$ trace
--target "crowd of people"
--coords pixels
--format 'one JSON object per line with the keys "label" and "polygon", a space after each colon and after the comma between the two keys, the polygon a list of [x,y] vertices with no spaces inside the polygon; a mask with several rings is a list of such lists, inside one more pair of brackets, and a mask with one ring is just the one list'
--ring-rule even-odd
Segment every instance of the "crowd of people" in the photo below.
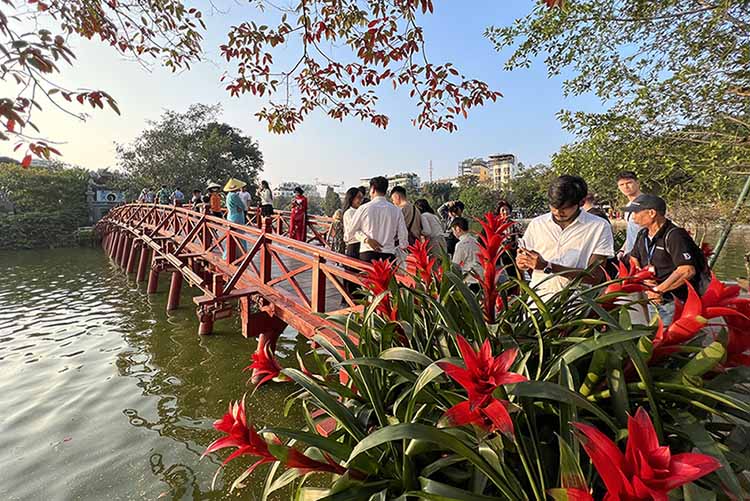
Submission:
{"label": "crowd of people", "polygon": [[[584,179],[577,176],[563,175],[552,181],[547,193],[549,212],[532,219],[524,231],[519,224],[513,224],[507,234],[506,252],[498,262],[500,282],[512,276],[527,280],[542,298],[548,298],[563,289],[576,277],[589,284],[601,283],[612,276],[617,262],[635,260],[640,267],[650,269],[655,277],[647,294],[651,313],[658,313],[666,326],[670,323],[675,309],[675,298],[685,302],[688,282],[701,295],[712,278],[706,257],[687,231],[668,220],[666,202],[656,195],[642,193],[636,173],[623,170],[614,181],[627,202],[622,209],[626,222],[626,238],[621,248],[615,249],[612,225],[606,213],[597,207]],[[478,260],[479,243],[468,218],[464,215],[465,205],[459,200],[447,201],[435,211],[425,198],[410,201],[406,190],[399,185],[390,189],[386,177],[378,176],[370,180],[369,187],[351,187],[346,192],[342,208],[335,213],[327,237],[332,250],[366,262],[382,259],[404,263],[407,246],[421,240],[427,241],[429,254],[441,261],[446,255],[461,270],[470,289],[478,291],[482,268]],[[191,208],[240,224],[246,224],[253,199],[244,181],[230,179],[222,189],[218,183],[209,183],[205,193],[194,189],[190,201]],[[289,237],[306,241],[308,200],[298,186],[291,204]],[[156,192],[145,188],[139,198],[140,202],[183,205],[184,195],[178,187],[172,191],[163,186]],[[273,216],[273,196],[268,183],[263,180],[255,191],[262,216]],[[513,209],[508,200],[499,200],[494,214],[510,219]]]}
{"label": "crowd of people", "polygon": [[[190,209],[216,217],[223,218],[238,224],[246,224],[250,219],[249,211],[254,209],[254,202],[259,206],[262,218],[274,215],[273,195],[268,182],[264,180],[255,189],[256,196],[255,200],[249,190],[247,183],[238,179],[230,178],[223,188],[217,183],[209,181],[204,191],[195,188],[189,201]],[[301,187],[297,187],[294,191],[295,195],[290,205],[291,213],[289,232],[289,236],[297,240],[306,241],[306,231],[308,202]],[[143,203],[156,203],[164,205],[184,206],[185,196],[179,187],[171,191],[164,185],[156,192],[149,188],[144,188],[136,201]]]}

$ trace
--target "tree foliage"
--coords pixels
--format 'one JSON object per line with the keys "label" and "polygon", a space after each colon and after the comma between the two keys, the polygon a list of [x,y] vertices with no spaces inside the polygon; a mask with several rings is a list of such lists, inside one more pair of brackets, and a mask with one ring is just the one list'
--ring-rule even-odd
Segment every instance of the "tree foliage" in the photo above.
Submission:
{"label": "tree foliage", "polygon": [[705,201],[732,197],[741,183],[726,174],[734,170],[746,170],[750,130],[750,57],[747,42],[750,31],[750,4],[746,1],[707,1],[677,0],[644,2],[639,0],[576,0],[563,9],[548,10],[539,7],[510,26],[489,28],[486,34],[499,50],[511,47],[513,51],[506,63],[506,69],[529,67],[537,56],[543,56],[550,76],[573,72],[564,82],[565,95],[596,94],[608,109],[600,113],[564,110],[558,115],[566,129],[579,135],[580,141],[564,148],[555,158],[555,168],[583,174],[598,192],[613,196],[613,175],[618,168],[634,169],[644,176],[646,185],[674,200],[692,198]]}
{"label": "tree foliage", "polygon": [[324,214],[328,216],[332,216],[336,210],[341,209],[341,198],[334,190],[332,186],[327,186],[326,193],[323,202],[323,210]]}
{"label": "tree foliage", "polygon": [[538,165],[520,170],[511,181],[511,200],[515,209],[522,211],[525,217],[529,217],[548,211],[547,191],[550,183],[556,174],[546,165],[540,164]]}
{"label": "tree foliage", "polygon": [[250,184],[254,183],[258,172],[262,170],[263,160],[257,142],[237,129],[218,121],[221,110],[220,105],[195,104],[184,113],[166,110],[158,121],[149,121],[149,126],[129,145],[117,145],[118,165],[129,175],[134,186],[155,188],[163,184],[188,190],[204,187],[209,180],[222,184],[232,176]]}
{"label": "tree foliage", "polygon": [[29,167],[33,155],[49,159],[51,154],[60,154],[48,141],[36,138],[39,132],[32,115],[51,105],[81,120],[86,118],[85,113],[74,111],[74,106],[88,105],[95,109],[101,109],[106,105],[119,114],[115,99],[103,90],[82,88],[70,89],[54,81],[64,65],[72,66],[76,57],[69,43],[71,36],[76,35],[88,39],[96,39],[109,46],[119,55],[134,58],[145,65],[155,60],[174,70],[186,68],[200,57],[202,36],[198,30],[205,27],[198,9],[186,7],[181,0],[167,0],[156,2],[119,2],[115,0],[59,0],[27,1],[0,0],[3,9],[0,13],[0,80],[6,84],[7,95],[0,97],[0,118],[4,131],[0,132],[0,140],[16,140],[16,151],[25,146],[24,166]]}
{"label": "tree foliage", "polygon": [[29,168],[25,169],[18,165],[5,164],[0,166],[0,191],[2,198],[9,202],[16,213],[43,212],[51,213],[60,211],[73,214],[83,221],[87,212],[85,194],[88,186],[89,172],[81,168],[65,168],[58,166],[51,168]]}

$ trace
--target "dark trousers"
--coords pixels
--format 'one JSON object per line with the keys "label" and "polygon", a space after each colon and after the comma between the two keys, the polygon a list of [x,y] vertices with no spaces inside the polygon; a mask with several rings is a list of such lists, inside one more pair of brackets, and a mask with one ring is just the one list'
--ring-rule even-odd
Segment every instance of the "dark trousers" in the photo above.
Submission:
{"label": "dark trousers", "polygon": [[261,205],[261,216],[265,217],[272,216],[274,212],[273,206],[268,204],[263,204],[265,205]]}
{"label": "dark trousers", "polygon": [[360,252],[360,260],[370,263],[371,262],[378,259],[389,260],[393,260],[396,256],[393,254],[386,253],[371,251]]}
{"label": "dark trousers", "polygon": [[[347,244],[345,250],[345,256],[356,259],[360,259],[360,242],[351,244]],[[344,286],[347,292],[351,295],[358,289],[358,284],[350,281],[345,281]],[[344,266],[345,269],[350,272],[356,274],[358,270]]]}
{"label": "dark trousers", "polygon": [[458,243],[458,238],[455,237],[452,232],[447,236],[446,235],[447,252],[449,255],[453,255],[455,251],[456,244]]}

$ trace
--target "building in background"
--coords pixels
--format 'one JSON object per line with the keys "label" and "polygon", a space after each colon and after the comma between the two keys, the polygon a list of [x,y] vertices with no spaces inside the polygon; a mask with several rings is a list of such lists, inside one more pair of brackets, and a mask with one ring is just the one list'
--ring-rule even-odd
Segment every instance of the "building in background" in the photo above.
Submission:
{"label": "building in background", "polygon": [[492,184],[495,189],[504,189],[508,187],[516,173],[517,165],[516,157],[512,154],[495,154],[489,156],[488,165]]}
{"label": "building in background", "polygon": [[[421,185],[421,180],[418,174],[411,172],[407,173],[400,173],[386,176],[389,182],[389,189],[395,186],[403,186],[406,190],[418,191]],[[371,177],[361,178],[360,184],[368,187]]]}
{"label": "building in background", "polygon": [[294,189],[297,187],[301,187],[307,197],[311,197],[320,196],[320,195],[316,186],[309,184],[305,184],[293,182],[283,182],[273,187],[272,192],[274,198],[290,198],[294,197]]}
{"label": "building in background", "polygon": [[489,156],[487,160],[480,158],[468,158],[460,162],[458,168],[458,176],[474,176],[480,184],[490,185],[495,189],[504,189],[508,187],[510,182],[517,172],[517,164],[516,157],[512,154],[494,154]]}
{"label": "building in background", "polygon": [[481,158],[469,158],[459,163],[458,177],[471,176],[476,177],[477,181],[483,184],[489,182],[490,178],[490,174],[487,161]]}

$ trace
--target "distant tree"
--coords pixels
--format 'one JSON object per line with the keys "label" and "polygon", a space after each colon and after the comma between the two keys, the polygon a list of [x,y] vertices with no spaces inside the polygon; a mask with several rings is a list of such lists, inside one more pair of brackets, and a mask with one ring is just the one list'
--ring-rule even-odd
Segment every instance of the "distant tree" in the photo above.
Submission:
{"label": "distant tree", "polygon": [[465,212],[469,217],[480,218],[486,213],[494,211],[497,203],[500,198],[500,193],[488,186],[478,184],[461,189],[458,194],[458,198],[465,204]]}
{"label": "distant tree", "polygon": [[334,190],[331,186],[327,186],[325,197],[323,203],[323,211],[325,215],[332,216],[336,210],[341,209],[341,199],[339,195]]}
{"label": "distant tree", "polygon": [[548,211],[547,190],[549,185],[555,174],[549,166],[540,164],[533,167],[526,168],[517,173],[511,181],[511,200],[516,210],[520,210],[525,216],[532,216]]}
{"label": "distant tree", "polygon": [[232,177],[254,184],[258,173],[263,169],[263,159],[257,143],[250,137],[243,135],[240,130],[217,121],[221,111],[220,105],[194,104],[184,113],[166,111],[158,122],[148,121],[149,127],[129,145],[117,145],[118,165],[131,177],[131,181],[141,187],[157,187],[165,183],[170,188],[179,187],[185,190],[204,187],[209,180],[221,184]]}
{"label": "distant tree", "polygon": [[0,168],[0,191],[3,199],[11,204],[15,213],[43,213],[63,212],[71,215],[82,222],[86,219],[87,209],[85,196],[89,178],[89,171],[77,167],[59,168],[54,169],[31,167],[25,169],[16,164],[2,164]]}
{"label": "distant tree", "polygon": [[424,196],[430,203],[435,210],[441,205],[446,202],[453,199],[457,196],[458,190],[450,183],[433,182],[422,184],[420,196]]}

